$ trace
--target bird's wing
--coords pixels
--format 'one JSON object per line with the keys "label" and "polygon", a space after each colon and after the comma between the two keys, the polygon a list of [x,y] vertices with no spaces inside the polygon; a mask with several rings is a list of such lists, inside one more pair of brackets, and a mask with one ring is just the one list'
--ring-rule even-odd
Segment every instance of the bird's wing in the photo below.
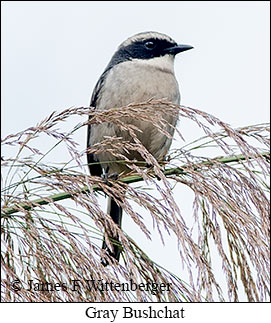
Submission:
{"label": "bird's wing", "polygon": [[[89,169],[91,175],[96,176],[101,176],[103,172],[101,166],[97,157],[92,153],[88,153],[87,156],[88,165]],[[100,78],[97,83],[93,91],[91,99],[90,106],[96,108],[97,103],[100,91],[101,91],[103,84],[107,71],[105,71]],[[87,148],[90,148],[90,139],[92,128],[91,129],[91,124],[88,125],[87,136]],[[89,119],[91,119],[92,115],[89,115]]]}

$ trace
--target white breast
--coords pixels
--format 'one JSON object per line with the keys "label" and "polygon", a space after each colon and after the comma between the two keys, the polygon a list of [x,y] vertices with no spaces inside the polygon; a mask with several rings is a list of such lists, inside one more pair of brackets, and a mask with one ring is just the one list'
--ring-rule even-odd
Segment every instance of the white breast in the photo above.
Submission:
{"label": "white breast", "polygon": [[[97,102],[96,108],[100,110],[106,110],[112,108],[121,107],[133,103],[139,103],[148,101],[150,99],[165,99],[170,102],[178,104],[180,99],[178,84],[174,75],[174,57],[170,55],[146,60],[141,60],[137,59],[120,63],[110,70],[104,83]],[[134,120],[129,120],[129,123],[133,124],[143,131],[138,136],[145,147],[158,159],[164,156],[170,147],[171,141],[162,134],[157,131],[150,122],[141,122]],[[131,139],[127,133],[121,132],[118,127],[114,125],[109,127],[105,124],[92,126],[90,141],[91,145],[102,141],[105,136],[122,136],[126,141]],[[109,164],[110,172],[115,172],[126,171],[118,164],[113,162]],[[116,158],[108,153],[103,153],[98,156],[100,161],[116,160]],[[167,116],[166,120],[175,127],[177,121],[177,117]],[[129,158],[134,158],[139,159],[139,156],[130,154]],[[172,129],[167,130],[173,134]]]}
{"label": "white breast", "polygon": [[103,110],[114,107],[120,107],[132,103],[137,103],[146,101],[152,98],[159,99],[166,99],[171,102],[175,103],[179,103],[179,91],[178,84],[174,75],[174,57],[170,55],[146,60],[135,59],[131,61],[126,61],[117,65],[109,71],[103,86],[96,108]]}

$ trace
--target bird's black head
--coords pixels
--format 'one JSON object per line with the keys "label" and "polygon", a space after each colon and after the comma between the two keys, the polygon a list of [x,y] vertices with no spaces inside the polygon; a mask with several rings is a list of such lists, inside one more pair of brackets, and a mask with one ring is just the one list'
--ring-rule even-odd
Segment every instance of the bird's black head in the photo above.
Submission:
{"label": "bird's black head", "polygon": [[120,45],[111,60],[108,67],[112,67],[115,65],[128,60],[137,59],[150,59],[166,55],[172,55],[174,56],[179,53],[186,50],[192,49],[193,47],[189,45],[179,45],[172,39],[168,36],[160,33],[154,32],[143,32],[135,35],[129,38]]}

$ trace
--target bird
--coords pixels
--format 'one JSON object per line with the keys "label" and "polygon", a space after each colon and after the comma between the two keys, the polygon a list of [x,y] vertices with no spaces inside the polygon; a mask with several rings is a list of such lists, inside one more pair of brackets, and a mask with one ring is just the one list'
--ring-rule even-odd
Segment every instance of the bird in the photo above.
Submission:
{"label": "bird", "polygon": [[[174,71],[174,62],[176,54],[192,49],[192,46],[179,44],[167,35],[159,32],[151,31],[136,34],[130,37],[120,44],[95,86],[91,98],[90,107],[98,111],[102,111],[110,109],[123,107],[133,103],[140,103],[145,102],[151,99],[165,99],[174,104],[180,104],[180,95],[179,88]],[[128,122],[135,125],[141,130],[138,137],[146,149],[158,160],[166,155],[170,147],[172,139],[159,132],[150,122],[144,122],[132,119]],[[108,152],[104,152],[96,154],[87,152],[87,160],[90,173],[93,176],[109,176],[113,174],[126,174],[129,170],[125,165],[115,162],[117,158]],[[103,123],[99,124],[90,124],[89,122],[87,132],[87,149],[102,142],[105,138],[116,136],[121,136],[127,140],[131,139],[128,134],[120,130],[116,124],[107,125]],[[115,259],[119,262],[121,251],[121,246],[118,235],[108,232],[109,239],[112,243],[111,249],[107,244],[104,237],[102,248],[108,253],[106,254]],[[122,217],[122,209],[117,198],[110,197],[108,204],[108,212],[115,224],[121,227]],[[167,121],[173,126],[169,131],[172,135],[177,122],[177,116],[166,116]],[[133,151],[129,151],[129,159],[133,160],[141,157]],[[104,266],[108,265],[108,261],[102,258],[102,263]]]}

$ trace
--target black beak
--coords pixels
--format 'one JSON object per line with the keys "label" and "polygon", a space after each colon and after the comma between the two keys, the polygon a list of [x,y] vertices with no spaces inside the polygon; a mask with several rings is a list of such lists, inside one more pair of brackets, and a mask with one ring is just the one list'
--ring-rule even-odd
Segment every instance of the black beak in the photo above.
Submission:
{"label": "black beak", "polygon": [[170,54],[175,55],[181,52],[188,50],[193,49],[193,46],[187,45],[181,45],[175,44],[177,45],[169,48],[167,48],[163,51],[167,54]]}

